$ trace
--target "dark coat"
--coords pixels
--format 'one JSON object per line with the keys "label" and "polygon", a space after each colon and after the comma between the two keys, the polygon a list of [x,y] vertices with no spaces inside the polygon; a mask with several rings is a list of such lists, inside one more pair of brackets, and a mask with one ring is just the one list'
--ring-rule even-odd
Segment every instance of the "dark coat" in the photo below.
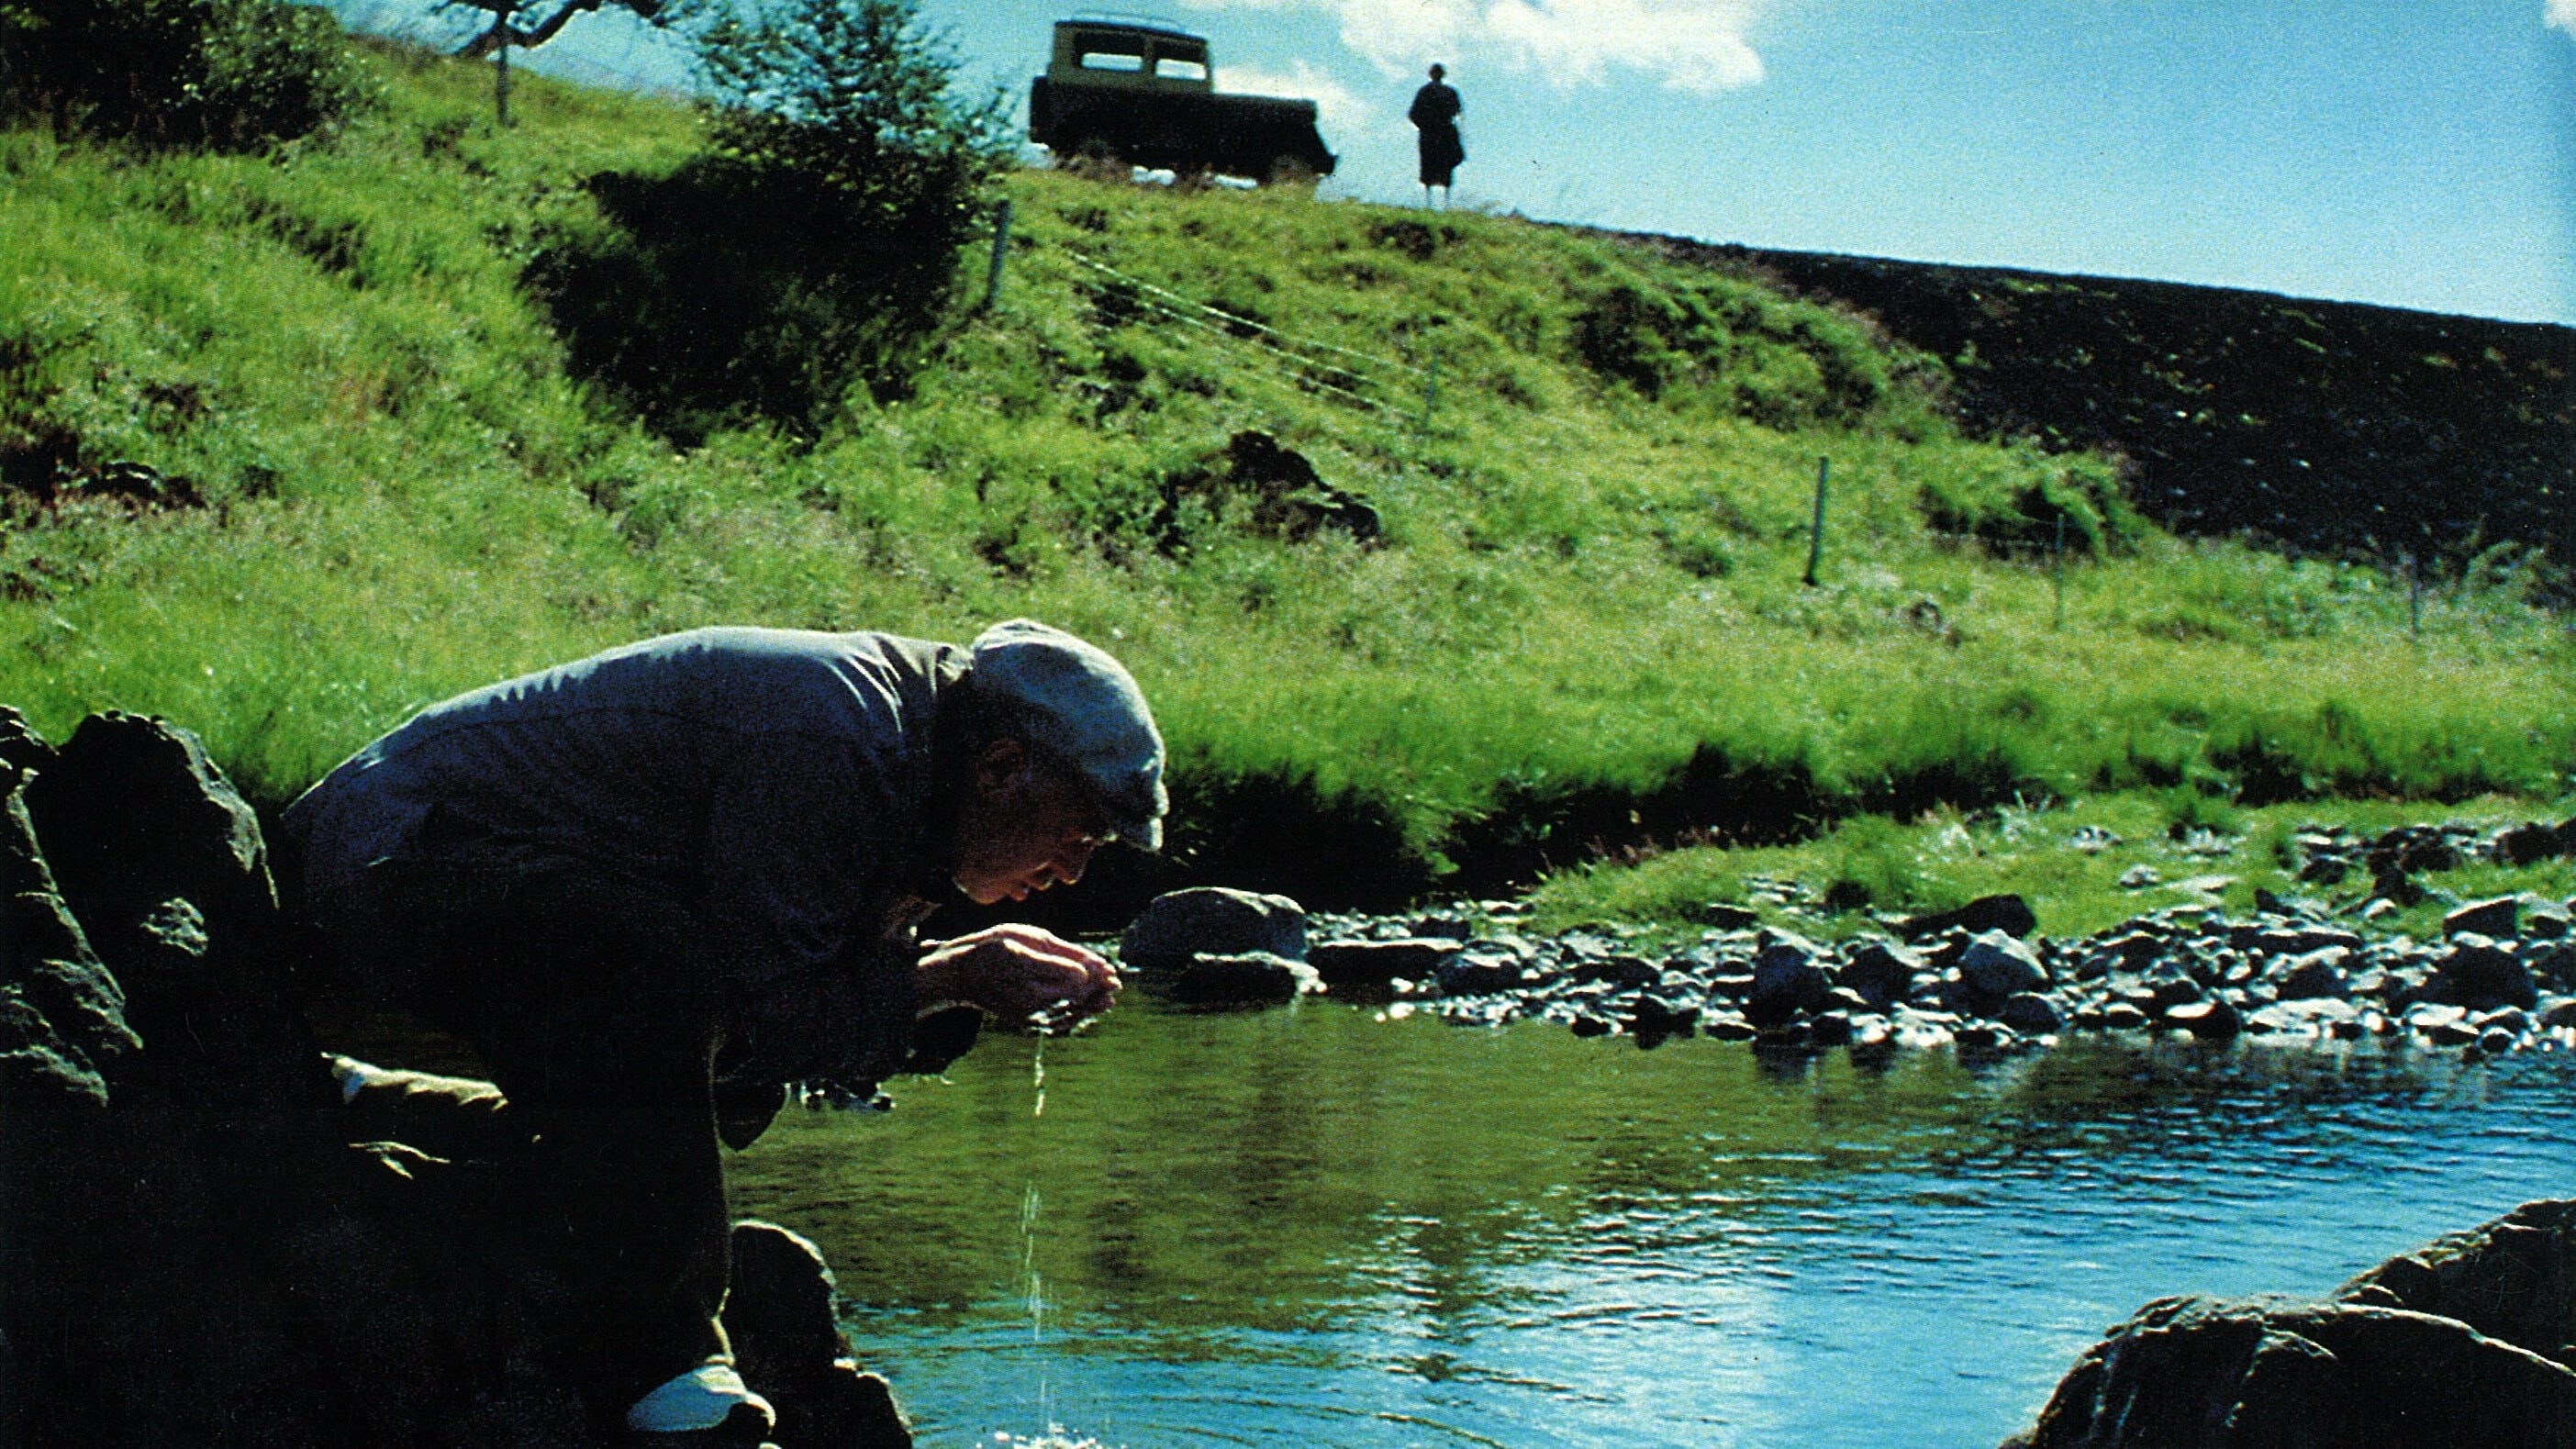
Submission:
{"label": "dark coat", "polygon": [[1450,187],[1455,167],[1466,159],[1456,119],[1464,109],[1457,91],[1441,81],[1430,81],[1417,91],[1407,115],[1419,132],[1420,172],[1422,185]]}

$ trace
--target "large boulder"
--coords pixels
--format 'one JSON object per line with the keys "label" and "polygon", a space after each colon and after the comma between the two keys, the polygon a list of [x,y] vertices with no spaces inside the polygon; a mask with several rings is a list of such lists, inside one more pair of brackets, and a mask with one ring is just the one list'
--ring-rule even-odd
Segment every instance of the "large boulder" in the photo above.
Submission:
{"label": "large boulder", "polygon": [[2576,1201],[2542,1201],[2388,1261],[2341,1287],[2330,1300],[2170,1298],[2151,1303],[2086,1352],[2058,1387],[2030,1432],[2009,1442],[2024,1449],[2477,1449],[2576,1444]]}
{"label": "large boulder", "polygon": [[1183,969],[1198,955],[1231,956],[1262,951],[1289,960],[1303,960],[1306,954],[1306,918],[1302,907],[1289,897],[1218,887],[1198,887],[1167,893],[1150,902],[1121,936],[1121,962],[1145,974]]}
{"label": "large boulder", "polygon": [[88,717],[28,782],[25,801],[39,843],[68,906],[100,959],[123,988],[129,1021],[154,1050],[133,1060],[139,1074],[125,1085],[190,1106],[327,1105],[331,1098],[316,1046],[293,1003],[283,928],[256,817],[191,733],[158,719],[110,712]]}
{"label": "large boulder", "polygon": [[12,765],[0,764],[0,1111],[108,1104],[107,1078],[142,1046],[126,1020],[123,991],[92,951],[80,927],[64,903],[38,846],[23,798],[23,779]]}
{"label": "large boulder", "polygon": [[2381,1307],[2275,1299],[2224,1300],[2190,1297],[2158,1300],[2112,1330],[2059,1385],[2029,1435],[2013,1442],[2031,1449],[2525,1449],[2576,1442],[2576,1370],[2480,1333],[2455,1319]]}
{"label": "large boulder", "polygon": [[722,1318],[740,1370],[749,1385],[771,1401],[779,1416],[771,1441],[781,1449],[910,1449],[914,1439],[883,1377],[859,1371],[840,1332],[834,1308],[834,1278],[819,1248],[805,1237],[772,1223],[746,1219],[734,1225],[731,1237],[731,1281]]}
{"label": "large boulder", "polygon": [[2388,1261],[2345,1284],[2334,1297],[2351,1303],[2399,1308],[2456,1319],[2479,1332],[2576,1368],[2576,1200],[2531,1202],[2494,1221],[2444,1237]]}

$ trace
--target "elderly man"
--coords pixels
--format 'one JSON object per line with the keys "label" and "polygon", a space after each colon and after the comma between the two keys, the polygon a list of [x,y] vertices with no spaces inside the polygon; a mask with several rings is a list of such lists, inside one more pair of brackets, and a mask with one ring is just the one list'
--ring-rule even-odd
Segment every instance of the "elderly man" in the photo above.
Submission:
{"label": "elderly man", "polygon": [[[950,888],[987,905],[1078,880],[1096,847],[1115,836],[1159,848],[1164,749],[1141,693],[1117,661],[1073,636],[1026,620],[992,627],[967,647],[882,636],[719,627],[666,636],[492,686],[431,707],[343,763],[286,812],[286,837],[303,851],[307,909],[335,945],[341,979],[472,1045],[491,1083],[447,1083],[445,1106],[484,1112],[506,1142],[581,1312],[583,1385],[604,1432],[640,1444],[756,1444],[771,1414],[733,1370],[717,1316],[727,1279],[727,1222],[718,1140],[747,1146],[799,1081],[868,1093],[879,1079],[916,1065],[916,1025],[975,1008],[1007,1020],[1071,1023],[1107,1007],[1120,982],[1101,956],[1030,927],[1004,926],[943,943],[919,943],[916,928]],[[440,1096],[440,1086],[343,1058],[342,1082],[353,1106]]]}

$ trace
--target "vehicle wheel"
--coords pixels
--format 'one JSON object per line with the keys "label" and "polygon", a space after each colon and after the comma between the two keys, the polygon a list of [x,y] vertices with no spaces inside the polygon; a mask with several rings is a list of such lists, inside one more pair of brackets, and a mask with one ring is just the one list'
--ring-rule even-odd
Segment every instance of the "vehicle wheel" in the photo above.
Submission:
{"label": "vehicle wheel", "polygon": [[1282,154],[1271,161],[1265,178],[1266,184],[1275,187],[1312,190],[1320,178],[1314,168],[1303,158],[1294,154]]}
{"label": "vehicle wheel", "polygon": [[1096,135],[1085,137],[1074,143],[1060,162],[1060,168],[1089,180],[1125,182],[1132,177],[1132,169],[1107,139]]}

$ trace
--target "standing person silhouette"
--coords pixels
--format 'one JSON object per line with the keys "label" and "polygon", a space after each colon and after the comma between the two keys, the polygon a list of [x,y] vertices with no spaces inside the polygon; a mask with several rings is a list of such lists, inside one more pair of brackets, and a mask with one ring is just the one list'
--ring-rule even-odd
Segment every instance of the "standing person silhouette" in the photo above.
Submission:
{"label": "standing person silhouette", "polygon": [[1445,83],[1445,67],[1434,62],[1429,68],[1429,81],[1416,92],[1407,116],[1419,131],[1420,178],[1425,191],[1426,208],[1435,205],[1431,190],[1436,186],[1443,194],[1438,204],[1445,206],[1456,166],[1464,161],[1465,155],[1456,121],[1463,108],[1458,92]]}

